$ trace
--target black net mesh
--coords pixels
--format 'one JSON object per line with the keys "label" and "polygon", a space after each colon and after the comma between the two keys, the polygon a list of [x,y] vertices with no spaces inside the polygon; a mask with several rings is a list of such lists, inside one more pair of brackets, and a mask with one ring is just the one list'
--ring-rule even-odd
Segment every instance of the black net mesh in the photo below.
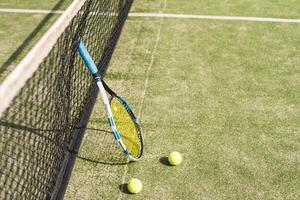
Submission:
{"label": "black net mesh", "polygon": [[40,65],[38,69],[22,89],[2,116],[0,120],[0,199],[52,199],[61,198],[64,192],[83,133],[96,98],[97,90],[92,78],[88,73],[76,51],[76,42],[80,36],[85,43],[101,72],[103,74],[106,70],[121,30],[130,8],[132,0],[87,0],[84,5],[68,26],[48,55]]}

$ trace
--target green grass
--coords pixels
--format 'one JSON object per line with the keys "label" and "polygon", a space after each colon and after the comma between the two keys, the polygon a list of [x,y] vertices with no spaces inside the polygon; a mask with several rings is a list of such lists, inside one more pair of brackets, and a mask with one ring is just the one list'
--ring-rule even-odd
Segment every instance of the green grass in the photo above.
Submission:
{"label": "green grass", "polygon": [[[103,134],[87,134],[79,156],[97,159],[99,164],[78,159],[71,180],[66,199],[140,199],[299,199],[300,195],[299,161],[300,149],[299,134],[300,112],[298,100],[300,96],[299,49],[300,41],[298,37],[300,26],[293,24],[214,21],[180,20],[164,19],[160,41],[155,57],[154,64],[151,71],[141,119],[145,140],[145,157],[142,161],[128,165],[118,165],[119,161],[114,157],[111,161],[117,164],[112,166],[101,161],[119,150],[109,145],[114,145],[112,137],[103,138]],[[136,111],[141,107],[140,103],[146,76],[146,69],[149,65],[159,26],[159,20],[135,18],[129,18],[108,73],[109,83],[132,102]],[[143,191],[137,196],[119,192],[125,170],[125,182],[134,177],[141,179],[144,185]],[[182,165],[173,168],[159,161],[172,150],[182,152],[184,160]],[[99,112],[105,112],[100,100],[89,126],[102,129],[108,125],[98,122]]]}
{"label": "green grass", "polygon": [[[297,199],[299,192],[297,185],[299,186],[299,144],[299,105],[297,101],[299,97],[299,71],[296,67],[300,60],[294,56],[300,53],[295,47],[299,44],[296,33],[300,31],[299,27],[281,25],[244,23],[214,22],[209,21],[176,23],[172,20],[165,20],[163,27],[161,41],[152,73],[152,77],[145,105],[152,105],[146,107],[143,120],[147,122],[144,126],[146,139],[150,144],[147,150],[161,156],[169,151],[176,150],[183,152],[185,160],[184,165],[174,169],[166,166],[152,167],[151,163],[157,162],[158,158],[148,159],[142,163],[130,168],[128,177],[133,176],[141,177],[147,183],[144,199],[157,199],[160,195],[165,199],[270,199],[274,198]],[[147,123],[156,124],[155,128],[147,127]],[[144,175],[144,170],[150,172]]]}
{"label": "green grass", "polygon": [[57,5],[61,5],[56,9],[64,9],[68,7],[72,1],[73,0],[41,0],[18,0],[0,0],[0,7],[3,8],[10,8],[29,9],[51,9]]}
{"label": "green grass", "polygon": [[[202,1],[196,0],[183,1],[181,0],[167,0],[167,7],[166,12],[173,13],[178,13],[210,15],[233,15],[247,16],[266,17],[289,18],[300,18],[300,11],[299,2],[296,0],[268,0],[264,1],[258,0],[228,0],[222,1],[200,0]],[[63,0],[59,3],[59,1],[55,0],[39,1],[41,0],[28,0],[24,1],[18,0],[0,0],[0,7],[3,8],[46,9],[52,9],[56,5],[60,4],[58,8],[54,8],[57,10],[61,9],[65,9],[71,4],[72,0]],[[132,10],[134,12],[157,12],[161,11],[164,5],[165,0],[135,0]]]}
{"label": "green grass", "polygon": [[[300,198],[300,103],[300,56],[300,26],[296,24],[227,21],[163,19],[160,39],[151,71],[147,74],[160,25],[160,19],[130,17],[127,22],[114,55],[106,78],[108,83],[131,103],[136,113],[140,108],[146,79],[150,78],[142,110],[141,123],[145,139],[145,158],[139,162],[128,164],[118,148],[105,121],[105,111],[99,98],[97,103],[83,142],[70,182],[65,199],[158,199],[288,199],[295,200]],[[299,9],[296,1],[183,1],[168,1],[166,12],[193,14],[233,15],[268,17],[281,17],[294,18],[299,17]],[[42,15],[1,14],[0,25],[5,28],[0,33],[3,44],[0,52],[0,63],[3,63],[43,17]],[[132,10],[136,12],[157,12],[163,9],[163,1],[136,0]],[[50,9],[56,1],[39,2],[35,1],[22,2],[16,6],[13,1],[0,1],[0,6]],[[144,185],[142,192],[136,195],[131,195],[121,190],[123,177],[125,182],[134,177],[140,179]],[[177,167],[169,167],[161,160],[173,149],[183,154],[183,164]]]}
{"label": "green grass", "polygon": [[[211,15],[247,16],[264,17],[289,18],[300,18],[300,12],[299,1],[295,0],[264,0],[266,1],[258,0],[225,0],[221,1],[201,0],[191,0],[187,1],[179,0],[167,0],[167,8],[165,12],[170,13],[188,14]],[[138,12],[158,12],[162,10],[165,0],[137,0],[133,7],[133,11]]]}

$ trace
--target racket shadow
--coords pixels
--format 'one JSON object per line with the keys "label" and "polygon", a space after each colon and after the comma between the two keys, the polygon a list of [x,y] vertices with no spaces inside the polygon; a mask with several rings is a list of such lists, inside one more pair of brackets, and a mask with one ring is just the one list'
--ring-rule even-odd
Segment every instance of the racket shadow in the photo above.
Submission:
{"label": "racket shadow", "polygon": [[123,161],[125,162],[107,162],[95,160],[88,158],[80,156],[77,156],[77,158],[85,161],[97,164],[110,165],[126,165],[131,163],[131,161],[127,162]]}
{"label": "racket shadow", "polygon": [[109,165],[126,165],[130,163],[131,163],[128,159],[121,151],[118,145],[113,136],[111,131],[103,129],[93,128],[86,128],[86,132],[77,158],[85,161],[98,164]]}

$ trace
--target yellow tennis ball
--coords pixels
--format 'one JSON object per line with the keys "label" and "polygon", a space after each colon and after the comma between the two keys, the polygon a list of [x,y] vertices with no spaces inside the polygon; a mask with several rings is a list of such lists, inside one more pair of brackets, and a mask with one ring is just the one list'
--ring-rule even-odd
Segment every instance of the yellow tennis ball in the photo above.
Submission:
{"label": "yellow tennis ball", "polygon": [[130,179],[128,183],[128,191],[135,194],[140,192],[142,189],[142,183],[139,179],[133,178],[134,179]]}
{"label": "yellow tennis ball", "polygon": [[179,165],[182,161],[182,157],[180,153],[175,151],[173,152],[171,152],[168,157],[168,160],[170,164],[175,166]]}

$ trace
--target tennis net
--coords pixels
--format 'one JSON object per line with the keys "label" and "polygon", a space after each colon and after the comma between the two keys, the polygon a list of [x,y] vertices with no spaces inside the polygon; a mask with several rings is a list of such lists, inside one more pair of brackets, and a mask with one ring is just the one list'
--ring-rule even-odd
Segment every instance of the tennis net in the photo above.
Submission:
{"label": "tennis net", "polygon": [[0,199],[59,199],[63,197],[74,162],[77,153],[90,115],[97,95],[97,88],[78,55],[76,48],[78,38],[82,38],[93,57],[102,75],[105,73],[133,0],[75,0],[66,11],[49,30],[9,76],[3,82],[0,87]]}

